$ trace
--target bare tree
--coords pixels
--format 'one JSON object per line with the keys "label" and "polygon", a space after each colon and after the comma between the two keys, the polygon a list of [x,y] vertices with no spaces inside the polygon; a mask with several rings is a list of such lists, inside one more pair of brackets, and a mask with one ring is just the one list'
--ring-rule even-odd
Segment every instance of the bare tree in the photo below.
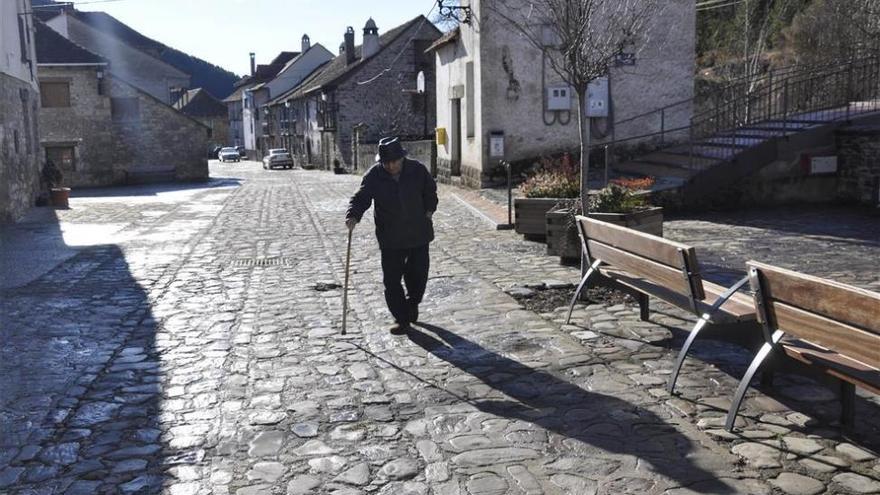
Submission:
{"label": "bare tree", "polygon": [[552,50],[548,50],[549,64],[554,72],[573,89],[577,97],[579,133],[580,138],[581,202],[586,209],[588,190],[590,126],[586,113],[587,93],[590,84],[600,77],[607,76],[621,53],[638,54],[648,43],[648,22],[659,10],[657,0],[484,0],[487,9],[497,15],[539,51],[548,49],[548,33],[552,33]]}
{"label": "bare tree", "polygon": [[817,0],[795,18],[790,28],[785,31],[786,40],[797,59],[812,62],[823,61],[829,59],[845,60],[851,57],[871,54],[880,56],[880,7],[875,0]]}

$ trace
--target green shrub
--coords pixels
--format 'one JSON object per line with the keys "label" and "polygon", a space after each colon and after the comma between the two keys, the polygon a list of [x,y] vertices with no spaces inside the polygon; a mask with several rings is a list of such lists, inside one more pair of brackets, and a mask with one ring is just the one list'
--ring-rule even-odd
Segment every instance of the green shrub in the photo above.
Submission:
{"label": "green shrub", "polygon": [[647,202],[644,196],[635,195],[634,190],[612,183],[589,198],[589,211],[599,213],[629,213],[642,210],[648,207]]}

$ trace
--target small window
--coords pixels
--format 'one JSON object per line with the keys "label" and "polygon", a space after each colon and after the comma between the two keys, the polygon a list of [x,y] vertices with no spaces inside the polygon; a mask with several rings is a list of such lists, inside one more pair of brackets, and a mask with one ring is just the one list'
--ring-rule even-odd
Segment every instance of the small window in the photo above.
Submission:
{"label": "small window", "polygon": [[66,81],[48,81],[40,83],[41,101],[42,107],[46,108],[55,107],[71,107],[70,90],[70,83]]}
{"label": "small window", "polygon": [[111,114],[114,121],[135,121],[140,120],[139,99],[135,97],[128,97],[124,98],[111,98]]}
{"label": "small window", "polygon": [[46,147],[46,155],[47,161],[52,161],[61,171],[75,171],[75,148],[72,146],[53,146],[51,147]]}

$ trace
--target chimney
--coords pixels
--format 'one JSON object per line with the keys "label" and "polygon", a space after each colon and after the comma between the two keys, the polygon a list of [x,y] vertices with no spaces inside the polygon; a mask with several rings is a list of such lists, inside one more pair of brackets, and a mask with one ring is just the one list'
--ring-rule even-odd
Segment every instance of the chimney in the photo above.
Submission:
{"label": "chimney", "polygon": [[252,77],[255,73],[255,54],[256,53],[252,52],[248,55],[250,55],[250,74]]}
{"label": "chimney", "polygon": [[345,52],[346,58],[346,64],[349,65],[353,63],[356,59],[355,55],[354,40],[354,30],[350,25],[346,30],[344,37]]}
{"label": "chimney", "polygon": [[363,30],[362,58],[365,59],[373,55],[379,51],[380,46],[379,41],[378,28],[374,20],[371,17],[367,22]]}
{"label": "chimney", "polygon": [[301,40],[301,53],[305,53],[310,47],[310,39],[308,35],[304,34]]}

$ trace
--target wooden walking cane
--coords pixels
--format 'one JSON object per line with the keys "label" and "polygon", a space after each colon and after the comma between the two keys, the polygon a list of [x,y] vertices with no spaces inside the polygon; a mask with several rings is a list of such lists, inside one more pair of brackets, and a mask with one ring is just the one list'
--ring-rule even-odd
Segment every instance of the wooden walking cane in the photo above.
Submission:
{"label": "wooden walking cane", "polygon": [[341,334],[346,335],[346,329],[348,306],[348,299],[349,277],[350,270],[351,248],[353,229],[349,229],[348,234],[347,249],[345,271],[345,280],[343,290],[343,305],[342,328]]}

